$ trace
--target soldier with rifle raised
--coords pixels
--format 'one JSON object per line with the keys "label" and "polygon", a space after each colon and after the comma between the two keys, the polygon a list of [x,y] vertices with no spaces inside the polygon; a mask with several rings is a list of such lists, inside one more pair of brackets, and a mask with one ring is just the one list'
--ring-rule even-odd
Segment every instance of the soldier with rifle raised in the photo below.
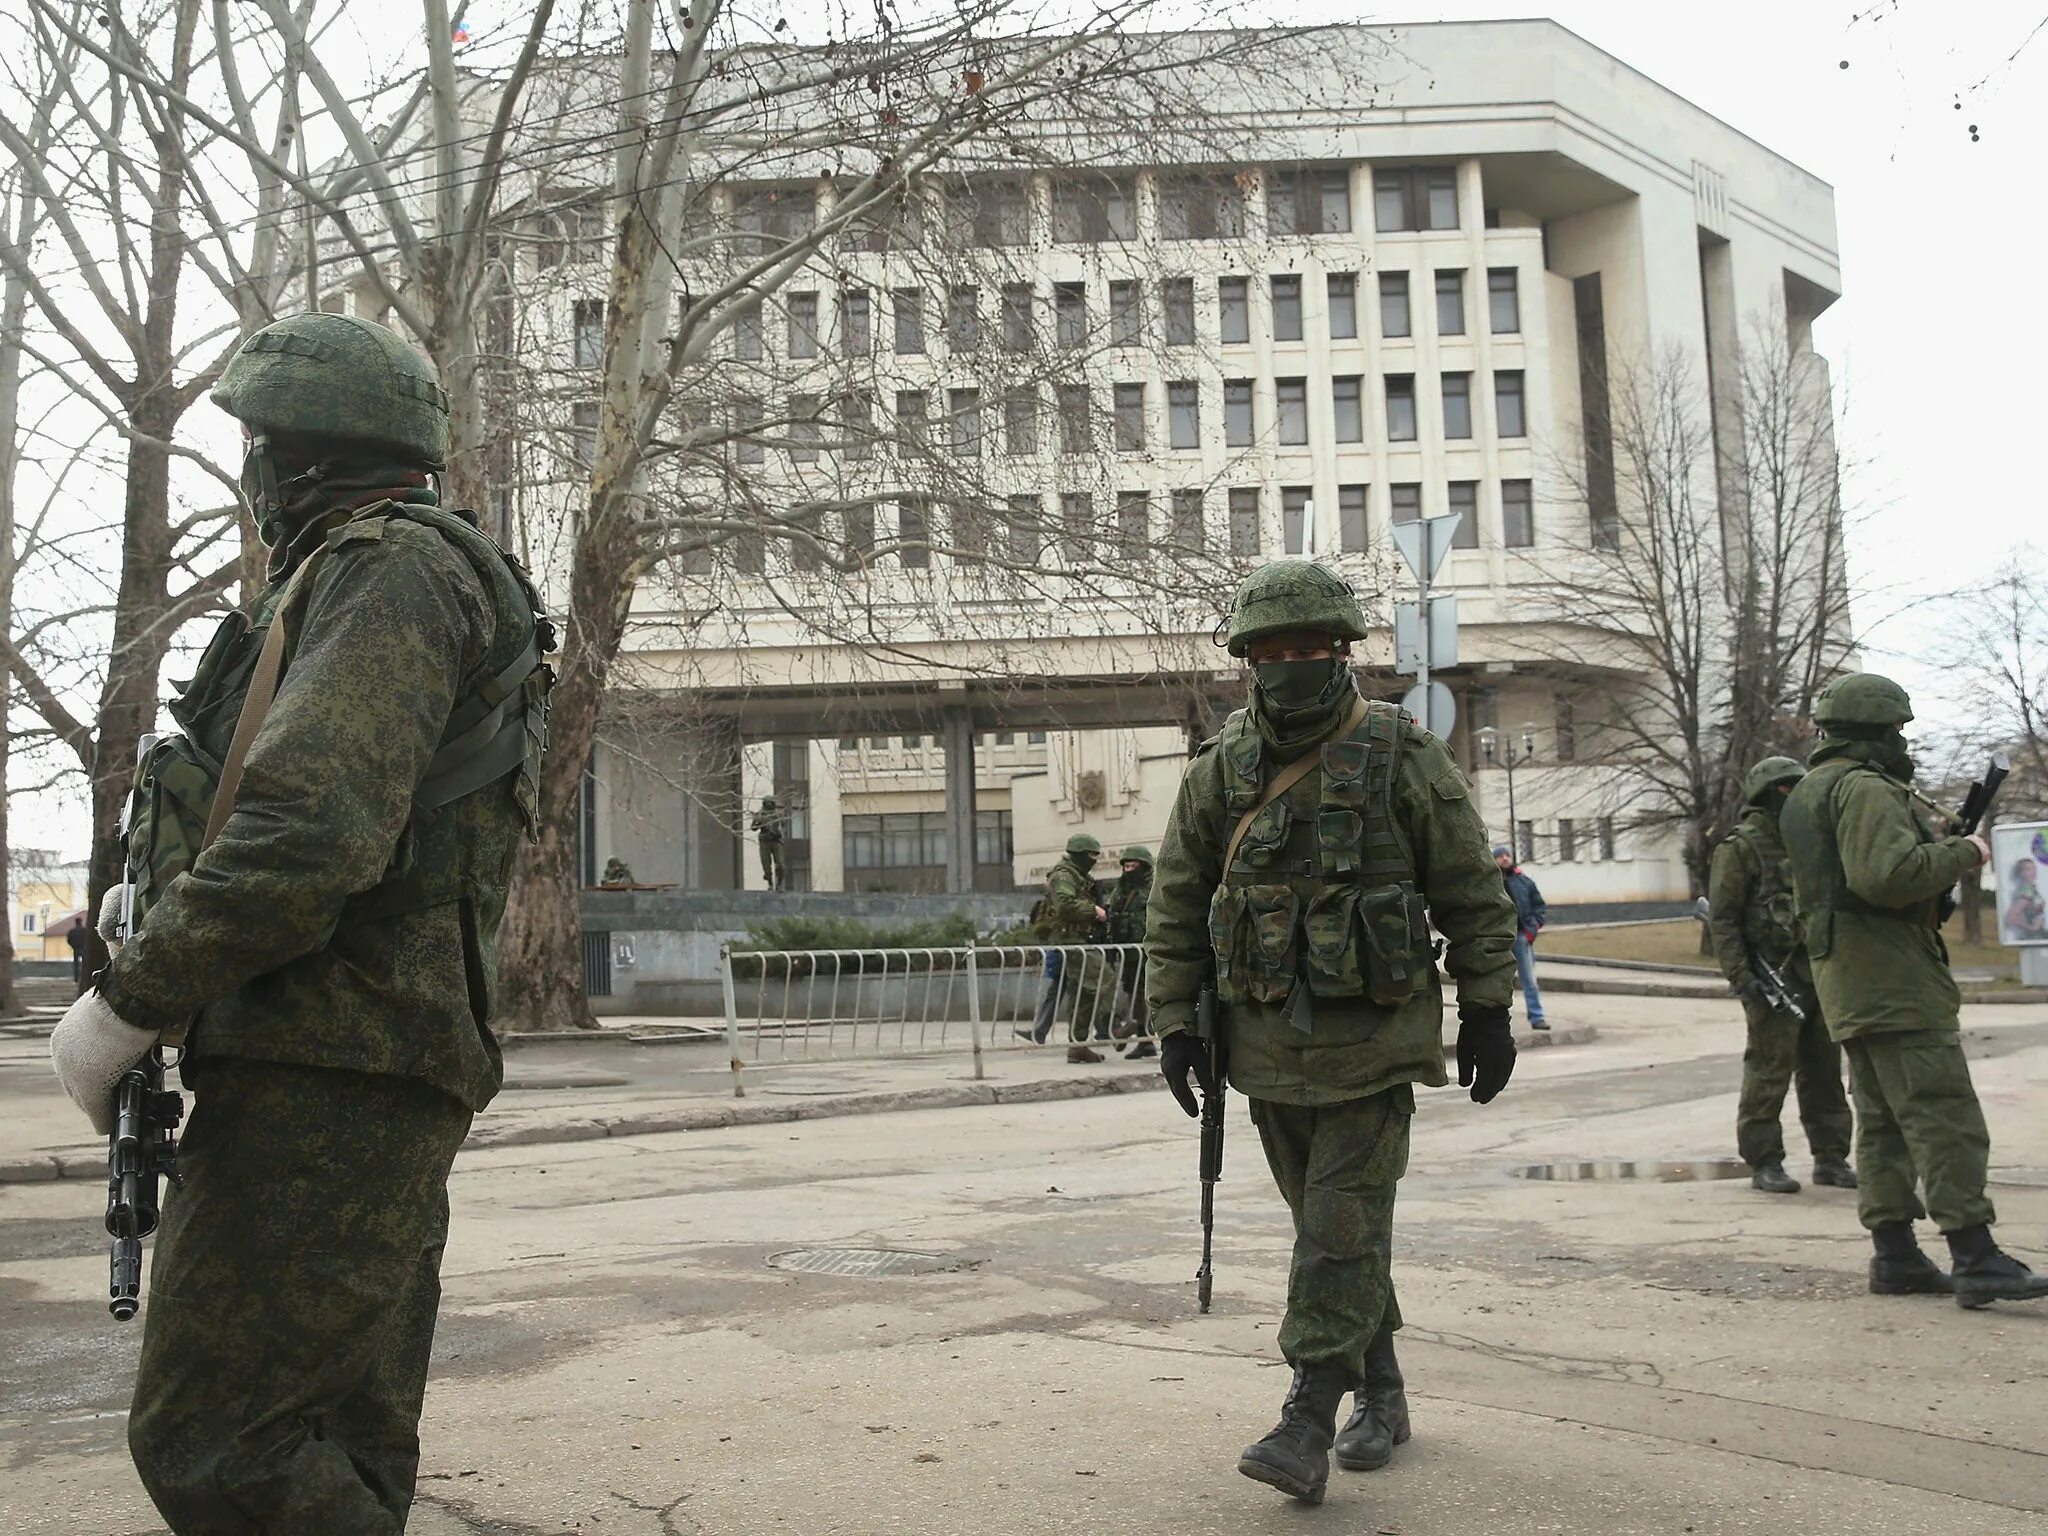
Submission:
{"label": "soldier with rifle raised", "polygon": [[[1414,1084],[1445,1084],[1441,996],[1430,923],[1446,938],[1445,964],[1459,986],[1458,1080],[1483,1104],[1509,1082],[1516,1054],[1510,1027],[1515,919],[1464,778],[1444,744],[1392,705],[1361,698],[1347,664],[1351,644],[1367,632],[1356,598],[1340,576],[1313,562],[1288,559],[1257,570],[1238,589],[1228,623],[1228,649],[1252,668],[1251,701],[1193,756],[1176,798],[1156,868],[1147,929],[1148,994],[1168,1084],[1187,1113],[1201,1118],[1204,1228],[1221,1164],[1223,1051],[1230,1085],[1242,1091],[1297,1233],[1279,1345],[1294,1371],[1277,1425],[1239,1458],[1240,1472],[1312,1504],[1323,1500],[1331,1451],[1345,1468],[1378,1468],[1409,1435],[1408,1405],[1392,1339],[1401,1322],[1390,1270],[1394,1189],[1406,1166]],[[1355,1410],[1340,1432],[1336,1414],[1353,1391]],[[1208,1292],[1208,1232],[1200,1288]]]}

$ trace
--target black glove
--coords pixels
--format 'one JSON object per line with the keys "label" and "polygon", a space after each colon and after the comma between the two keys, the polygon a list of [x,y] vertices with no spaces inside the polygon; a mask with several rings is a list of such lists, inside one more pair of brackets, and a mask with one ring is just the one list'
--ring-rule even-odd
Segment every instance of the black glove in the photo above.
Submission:
{"label": "black glove", "polygon": [[1487,1104],[1506,1086],[1511,1077],[1517,1055],[1506,1006],[1461,1002],[1458,1009],[1459,1027],[1456,1049],[1460,1087],[1470,1087],[1473,1102]]}
{"label": "black glove", "polygon": [[1160,1068],[1172,1094],[1190,1117],[1199,1117],[1200,1108],[1189,1079],[1191,1075],[1206,1093],[1214,1093],[1215,1086],[1210,1077],[1207,1046],[1192,1030],[1182,1030],[1160,1039]]}

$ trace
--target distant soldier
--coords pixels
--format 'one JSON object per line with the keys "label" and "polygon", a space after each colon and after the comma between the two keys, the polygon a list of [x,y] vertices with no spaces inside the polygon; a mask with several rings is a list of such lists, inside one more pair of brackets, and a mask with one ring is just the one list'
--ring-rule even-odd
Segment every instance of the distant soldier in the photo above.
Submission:
{"label": "distant soldier", "polygon": [[621,858],[615,856],[608,859],[600,881],[601,885],[607,887],[627,886],[633,884],[633,878],[630,868]]}
{"label": "distant soldier", "polygon": [[[1108,942],[1121,945],[1143,945],[1154,870],[1153,850],[1141,844],[1124,848],[1120,856],[1121,874],[1106,903]],[[1143,956],[1140,950],[1122,950],[1117,973],[1118,1004],[1129,1012],[1127,1020],[1116,1025],[1114,1032],[1119,1040],[1140,1037],[1137,1044],[1129,1049],[1127,1059],[1139,1059],[1156,1054],[1156,1044],[1145,1036],[1148,1014],[1144,1000]]]}
{"label": "distant soldier", "polygon": [[[1908,696],[1894,681],[1871,674],[1852,674],[1827,685],[1814,712],[1825,737],[1779,815],[1818,996],[1829,1030],[1849,1056],[1856,1113],[1860,1216],[1874,1243],[1869,1289],[1878,1294],[1953,1291],[1959,1306],[2048,1297],[2048,1280],[2002,1251],[1990,1235],[1995,1211],[1985,1192],[1990,1139],[1959,1035],[1960,998],[1941,935],[1942,895],[1989,860],[1989,846],[1981,836],[1957,836],[1917,809],[1909,785],[1915,770],[1901,727],[1914,718]],[[1946,1275],[1917,1247],[1912,1222],[1930,1214],[1947,1240],[1954,1268]]]}
{"label": "distant soldier", "polygon": [[[1792,758],[1777,756],[1759,761],[1746,776],[1744,816],[1713,854],[1709,884],[1709,924],[1719,966],[1742,1001],[1748,1025],[1737,1125],[1738,1153],[1753,1170],[1752,1187],[1770,1193],[1798,1193],[1800,1186],[1787,1172],[1780,1116],[1787,1091],[1796,1077],[1799,1112],[1813,1158],[1815,1184],[1855,1189],[1858,1180],[1847,1161],[1854,1124],[1842,1082],[1840,1048],[1830,1039],[1813,986],[1792,889],[1791,869],[1778,828],[1781,808],[1806,771]],[[1805,1018],[1773,1004],[1759,975],[1759,960],[1778,971]]]}
{"label": "distant soldier", "polygon": [[[1039,939],[1051,946],[1085,946],[1109,914],[1096,898],[1090,874],[1101,853],[1100,841],[1090,834],[1076,833],[1069,838],[1063,856],[1048,873],[1044,897],[1037,909],[1036,929]],[[1100,984],[1107,980],[1099,953],[1070,956],[1058,948],[1048,951],[1032,1038],[1041,1044],[1050,1034],[1069,961],[1073,962],[1069,1063],[1082,1064],[1102,1062],[1103,1056],[1086,1045],[1092,1029],[1108,1039],[1108,1019],[1096,1019],[1102,1000]]]}
{"label": "distant soldier", "polygon": [[786,868],[783,855],[783,848],[786,832],[786,818],[774,796],[766,796],[762,800],[750,826],[756,831],[764,880],[770,889],[780,891],[786,889]]}

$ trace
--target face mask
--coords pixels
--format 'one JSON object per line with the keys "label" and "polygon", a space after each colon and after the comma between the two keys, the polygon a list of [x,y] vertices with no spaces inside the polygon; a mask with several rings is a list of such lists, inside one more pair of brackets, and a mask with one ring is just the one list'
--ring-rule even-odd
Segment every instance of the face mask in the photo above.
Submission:
{"label": "face mask", "polygon": [[1258,688],[1270,704],[1282,709],[1300,708],[1318,702],[1328,690],[1341,667],[1339,659],[1333,656],[1311,660],[1275,661],[1255,664],[1254,671]]}
{"label": "face mask", "polygon": [[1071,853],[1069,856],[1078,867],[1085,872],[1092,869],[1097,861],[1097,855],[1086,853]]}

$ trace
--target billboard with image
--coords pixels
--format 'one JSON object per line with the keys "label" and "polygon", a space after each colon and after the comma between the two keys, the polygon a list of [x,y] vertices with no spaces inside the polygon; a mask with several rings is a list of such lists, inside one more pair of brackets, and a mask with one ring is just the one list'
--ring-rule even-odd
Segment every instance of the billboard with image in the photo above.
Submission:
{"label": "billboard with image", "polygon": [[2048,945],[2048,823],[1998,825],[1989,834],[1996,885],[1999,940],[2010,945]]}

